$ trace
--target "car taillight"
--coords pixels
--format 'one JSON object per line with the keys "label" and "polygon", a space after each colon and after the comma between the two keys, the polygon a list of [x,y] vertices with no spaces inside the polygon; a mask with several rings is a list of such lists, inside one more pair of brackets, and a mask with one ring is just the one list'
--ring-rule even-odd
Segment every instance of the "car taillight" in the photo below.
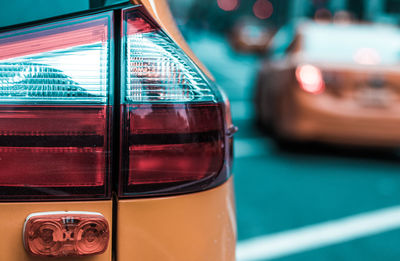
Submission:
{"label": "car taillight", "polygon": [[160,28],[146,13],[142,8],[123,9],[122,73],[121,100],[121,163],[120,196],[124,196],[169,194],[202,190],[227,178],[229,165],[227,155],[229,139],[226,135],[225,106],[221,95],[177,45]]}
{"label": "car taillight", "polygon": [[112,27],[112,12],[98,14],[0,34],[0,199],[15,198],[31,199],[40,198],[61,198],[70,197],[89,198],[104,197],[110,194],[108,181],[110,160],[110,98],[110,58]]}
{"label": "car taillight", "polygon": [[309,93],[316,94],[322,93],[323,92],[325,88],[325,84],[322,73],[318,68],[312,65],[300,65],[296,70],[296,77],[299,83],[300,83],[300,87],[305,91]]}
{"label": "car taillight", "polygon": [[[231,123],[226,101],[215,86],[148,14],[142,6],[122,10],[122,34],[116,35],[122,44],[114,51],[112,38],[114,25],[118,34],[120,24],[113,24],[114,11],[100,13],[8,32],[0,33],[0,200],[13,200],[107,198],[111,197],[111,180],[118,182],[119,196],[150,196],[199,191],[222,184],[230,175],[232,141],[230,135]],[[120,170],[119,179],[111,179],[111,169]],[[115,98],[111,83],[115,76],[115,92]],[[121,55],[114,60],[123,62],[114,63],[113,55]],[[110,132],[118,133],[115,139]]]}

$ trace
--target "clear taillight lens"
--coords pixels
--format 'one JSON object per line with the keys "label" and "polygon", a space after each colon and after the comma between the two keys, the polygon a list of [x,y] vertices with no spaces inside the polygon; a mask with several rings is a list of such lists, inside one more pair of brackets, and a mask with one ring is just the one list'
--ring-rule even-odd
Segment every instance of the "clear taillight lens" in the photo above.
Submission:
{"label": "clear taillight lens", "polygon": [[155,25],[148,20],[144,15],[141,18],[138,11],[126,11],[124,19],[124,25],[125,33],[124,37],[126,58],[125,63],[127,69],[126,78],[126,85],[123,89],[124,93],[124,102],[133,103],[141,103],[145,102],[154,103],[205,102],[215,102],[216,98],[214,93],[193,63],[172,40]]}
{"label": "clear taillight lens", "polygon": [[111,31],[112,11],[91,16],[63,21],[0,34],[0,198],[14,197],[19,198],[54,198],[75,196],[84,197],[105,197],[108,193],[109,150],[110,136],[109,132],[110,116],[110,69]]}
{"label": "clear taillight lens", "polygon": [[123,9],[122,83],[121,108],[121,151],[121,185],[120,192],[123,196],[168,194],[192,191],[198,191],[219,183],[227,178],[226,149],[227,142],[225,132],[226,125],[224,114],[225,106],[220,94],[187,56],[159,27],[141,8]]}

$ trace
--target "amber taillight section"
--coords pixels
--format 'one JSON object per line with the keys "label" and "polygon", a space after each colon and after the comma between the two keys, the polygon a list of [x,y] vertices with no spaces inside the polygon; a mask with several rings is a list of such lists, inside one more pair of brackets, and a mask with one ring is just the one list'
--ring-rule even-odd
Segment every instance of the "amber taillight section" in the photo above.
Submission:
{"label": "amber taillight section", "polygon": [[100,213],[82,212],[49,212],[45,213],[38,213],[28,216],[25,222],[23,234],[24,245],[27,252],[32,255],[46,257],[80,256],[84,256],[104,253],[108,246],[110,235],[109,226],[107,220]]}

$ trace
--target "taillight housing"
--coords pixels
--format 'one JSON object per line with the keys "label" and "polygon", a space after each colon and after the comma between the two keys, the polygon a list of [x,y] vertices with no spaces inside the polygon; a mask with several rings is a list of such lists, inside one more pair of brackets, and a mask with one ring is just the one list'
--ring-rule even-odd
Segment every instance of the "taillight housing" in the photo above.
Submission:
{"label": "taillight housing", "polygon": [[300,65],[296,70],[296,77],[299,83],[301,88],[305,91],[312,94],[318,94],[322,93],[325,89],[325,84],[321,70],[315,66],[306,64],[307,65]]}
{"label": "taillight housing", "polygon": [[147,14],[143,8],[123,9],[122,16],[123,24],[121,94],[121,159],[120,196],[137,196],[175,194],[203,190],[226,180],[229,172],[229,140],[226,135],[225,106],[220,93],[170,37]]}
{"label": "taillight housing", "polygon": [[98,14],[61,21],[0,34],[0,199],[23,199],[104,198],[110,195],[109,177],[110,163],[110,132],[112,92],[110,86],[112,40],[112,11]]}
{"label": "taillight housing", "polygon": [[[130,197],[168,195],[201,191],[222,184],[230,175],[232,151],[231,122],[227,101],[212,81],[208,79],[196,65],[150,16],[141,5],[122,9],[119,5],[114,11],[102,12],[12,31],[0,33],[0,200],[44,200],[99,199],[111,198],[111,188],[115,189],[120,197]],[[114,42],[119,44],[114,48]]]}

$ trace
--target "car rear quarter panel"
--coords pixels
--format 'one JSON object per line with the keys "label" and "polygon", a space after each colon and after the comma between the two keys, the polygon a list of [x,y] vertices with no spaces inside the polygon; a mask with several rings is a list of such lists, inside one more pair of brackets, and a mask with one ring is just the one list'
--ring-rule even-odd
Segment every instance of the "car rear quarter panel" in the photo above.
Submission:
{"label": "car rear quarter panel", "polygon": [[236,222],[233,195],[232,177],[227,183],[214,189],[198,193],[162,198],[120,200],[118,205],[117,254],[118,261],[130,261],[134,260],[143,261],[231,261],[235,261]]}

